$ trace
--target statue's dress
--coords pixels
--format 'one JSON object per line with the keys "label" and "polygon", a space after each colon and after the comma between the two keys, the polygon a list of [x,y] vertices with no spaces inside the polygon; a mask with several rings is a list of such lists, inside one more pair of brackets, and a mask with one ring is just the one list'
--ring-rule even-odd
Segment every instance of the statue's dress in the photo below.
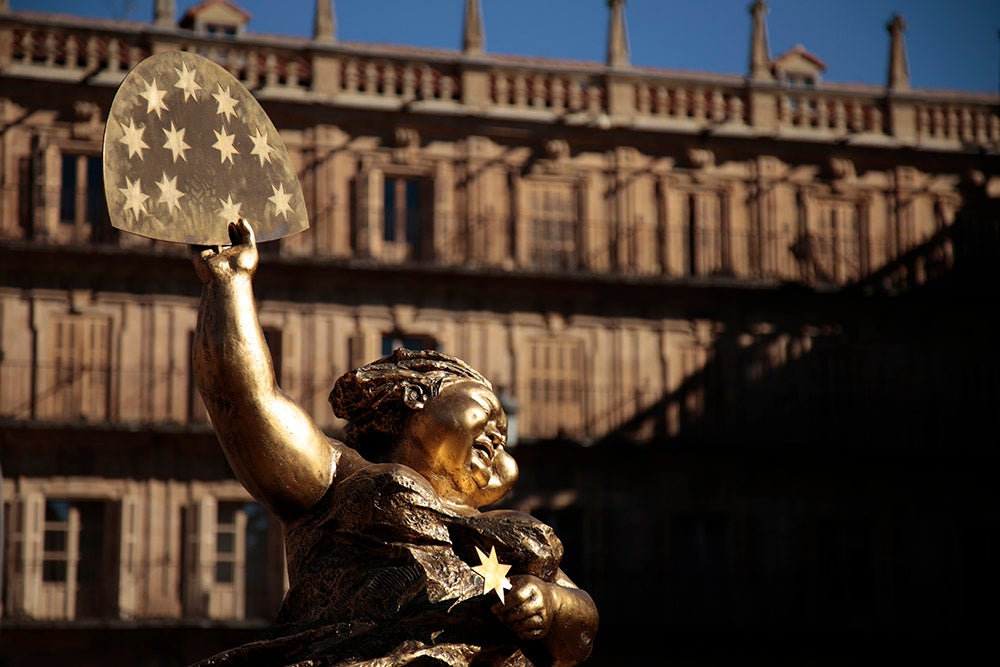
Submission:
{"label": "statue's dress", "polygon": [[306,516],[285,526],[290,588],[268,638],[231,649],[199,663],[197,667],[249,665],[312,667],[427,665],[446,665],[451,667],[544,665],[548,660],[535,642],[522,641],[501,625],[489,608],[498,601],[495,594],[483,595],[483,579],[470,568],[480,563],[476,547],[487,553],[495,546],[499,562],[512,565],[509,575],[532,574],[550,583],[555,580],[563,548],[551,528],[524,513],[502,510],[461,517],[445,508],[425,479],[403,465],[383,464],[369,466],[338,482]]}

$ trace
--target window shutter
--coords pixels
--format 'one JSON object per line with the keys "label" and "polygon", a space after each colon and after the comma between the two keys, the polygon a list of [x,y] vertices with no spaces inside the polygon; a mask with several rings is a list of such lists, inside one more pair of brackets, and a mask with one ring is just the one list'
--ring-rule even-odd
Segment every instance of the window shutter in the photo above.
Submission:
{"label": "window shutter", "polygon": [[246,600],[247,566],[246,559],[247,513],[241,508],[235,514],[235,574],[233,583],[234,591],[234,607],[231,614],[231,618],[242,619],[246,617]]}
{"label": "window shutter", "polygon": [[6,572],[6,581],[4,605],[6,616],[19,616],[25,614],[25,535],[24,531],[25,521],[25,502],[14,497],[8,507],[7,522],[4,549],[5,547],[4,561]]}
{"label": "window shutter", "polygon": [[348,360],[350,365],[350,369],[354,369],[363,365],[369,361],[369,356],[366,349],[365,342],[365,338],[364,334],[359,332],[351,335],[348,340]]}
{"label": "window shutter", "polygon": [[45,515],[45,499],[41,493],[28,493],[22,502],[21,524],[22,528],[21,554],[22,572],[21,587],[21,609],[24,614],[33,617],[38,609],[40,596]]}
{"label": "window shutter", "polygon": [[[137,611],[138,563],[138,499],[133,495],[125,495],[118,506],[119,520],[119,535],[118,546],[119,550],[117,578],[119,582],[118,593],[118,605],[119,617],[123,619],[130,619],[134,617]],[[114,535],[114,530],[108,532]]]}
{"label": "window shutter", "polygon": [[185,584],[184,589],[185,597],[184,604],[186,617],[206,617],[208,613],[214,564],[215,536],[214,532],[216,504],[214,498],[204,498],[189,505],[185,514]]}
{"label": "window shutter", "polygon": [[362,170],[355,180],[355,218],[354,243],[357,256],[366,257],[378,256],[381,252],[382,224],[383,220],[382,201],[384,182],[383,174],[380,170],[369,167]]}

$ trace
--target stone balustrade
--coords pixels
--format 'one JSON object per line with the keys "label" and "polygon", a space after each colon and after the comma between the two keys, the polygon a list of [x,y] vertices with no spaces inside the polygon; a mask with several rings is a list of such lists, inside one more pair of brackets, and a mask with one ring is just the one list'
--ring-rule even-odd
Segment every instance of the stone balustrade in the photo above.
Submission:
{"label": "stone balustrade", "polygon": [[67,26],[38,26],[16,25],[0,25],[0,31],[6,33],[0,40],[0,67],[7,71],[28,73],[45,78],[66,78],[76,80],[91,76],[96,73],[123,74],[151,53],[139,34],[119,33],[103,30],[73,29]]}
{"label": "stone balustrade", "polygon": [[731,85],[720,85],[708,82],[684,81],[646,78],[637,82],[635,86],[635,111],[637,116],[694,122],[706,126],[727,123],[742,125],[747,123],[745,90]]}
{"label": "stone balustrade", "polygon": [[318,57],[333,61],[340,76],[338,85],[334,86],[333,94],[358,95],[397,101],[404,104],[417,100],[455,101],[461,97],[461,89],[456,69],[425,62],[417,62],[407,59],[395,59],[328,52]]}
{"label": "stone balustrade", "polygon": [[884,99],[875,95],[848,95],[813,89],[815,90],[788,90],[779,92],[778,119],[779,127],[800,130],[812,130],[842,136],[850,134],[876,134],[880,135],[885,133],[885,115],[883,109]]}
{"label": "stone balustrade", "polygon": [[1000,116],[997,101],[955,99],[930,99],[919,100],[916,105],[917,115],[917,131],[921,142],[947,141],[976,146],[1000,146]]}
{"label": "stone balustrade", "polygon": [[[12,76],[83,81],[116,85],[130,68],[152,53],[172,49],[190,50],[218,62],[251,90],[271,99],[313,99],[319,103],[395,108],[415,102],[434,101],[501,117],[544,112],[547,117],[576,117],[589,122],[608,115],[613,125],[696,133],[728,126],[750,134],[793,134],[798,139],[825,141],[866,137],[908,145],[955,149],[995,149],[1000,147],[1000,106],[996,95],[915,90],[898,95],[876,86],[826,84],[807,89],[753,83],[739,76],[673,72],[648,68],[607,68],[596,63],[533,60],[489,55],[469,59],[457,52],[403,47],[377,47],[347,43],[321,45],[304,38],[263,35],[216,37],[180,30],[160,30],[141,24],[15,12],[0,18],[0,72]],[[752,104],[771,97],[771,104]]]}
{"label": "stone balustrade", "polygon": [[545,71],[534,68],[501,67],[493,68],[490,74],[490,103],[500,108],[531,109],[546,110],[558,114],[579,112],[583,111],[595,115],[606,109],[606,93],[604,82],[598,77],[590,74],[568,71]]}
{"label": "stone balustrade", "polygon": [[270,91],[281,90],[289,94],[302,94],[310,89],[312,74],[311,63],[299,49],[249,43],[241,41],[186,37],[178,45],[181,50],[195,53],[216,62],[252,91],[263,89]]}

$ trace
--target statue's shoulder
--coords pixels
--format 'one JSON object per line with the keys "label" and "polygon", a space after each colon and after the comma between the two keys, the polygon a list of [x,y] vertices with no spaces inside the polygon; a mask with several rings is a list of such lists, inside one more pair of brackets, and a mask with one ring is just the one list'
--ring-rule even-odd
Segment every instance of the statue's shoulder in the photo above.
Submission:
{"label": "statue's shoulder", "polygon": [[407,466],[394,463],[371,463],[356,470],[339,482],[339,492],[344,495],[376,497],[383,501],[387,499],[414,504],[432,506],[436,507],[440,506],[435,490],[423,476]]}

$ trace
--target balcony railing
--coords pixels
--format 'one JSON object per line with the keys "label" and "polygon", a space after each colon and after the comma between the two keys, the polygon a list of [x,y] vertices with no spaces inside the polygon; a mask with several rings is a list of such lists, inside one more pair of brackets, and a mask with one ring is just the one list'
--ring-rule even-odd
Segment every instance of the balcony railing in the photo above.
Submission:
{"label": "balcony railing", "polygon": [[[399,108],[417,102],[443,102],[469,114],[524,117],[525,112],[545,112],[537,119],[608,123],[612,126],[695,133],[725,127],[769,134],[790,132],[797,138],[827,141],[871,136],[934,149],[993,148],[1000,146],[1000,99],[993,94],[913,90],[902,95],[874,86],[829,84],[805,90],[780,84],[759,85],[737,76],[643,68],[610,69],[595,63],[485,55],[469,59],[454,51],[339,43],[324,46],[303,38],[253,34],[237,37],[215,37],[184,30],[151,30],[147,24],[76,19],[71,22],[62,16],[12,12],[0,19],[0,74],[116,86],[128,69],[153,52],[172,49],[191,50],[214,60],[263,98],[305,100],[323,104]],[[753,98],[772,101],[754,107]]]}

